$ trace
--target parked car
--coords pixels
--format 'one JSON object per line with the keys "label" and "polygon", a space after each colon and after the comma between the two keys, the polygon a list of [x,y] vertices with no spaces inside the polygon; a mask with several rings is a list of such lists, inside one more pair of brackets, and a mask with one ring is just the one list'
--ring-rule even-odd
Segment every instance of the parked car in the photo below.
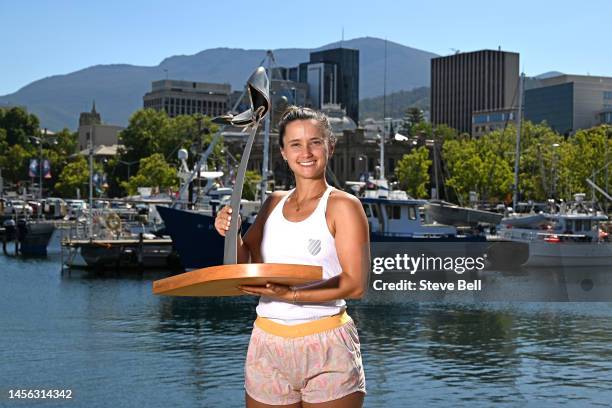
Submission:
{"label": "parked car", "polygon": [[47,218],[62,218],[67,215],[67,203],[61,198],[49,197],[45,199],[43,212]]}
{"label": "parked car", "polygon": [[80,199],[66,199],[66,203],[68,207],[68,215],[70,219],[75,219],[81,216],[87,208],[87,205],[85,201]]}
{"label": "parked car", "polygon": [[5,214],[10,215],[33,215],[33,208],[24,201],[22,200],[9,200],[6,204],[4,211]]}

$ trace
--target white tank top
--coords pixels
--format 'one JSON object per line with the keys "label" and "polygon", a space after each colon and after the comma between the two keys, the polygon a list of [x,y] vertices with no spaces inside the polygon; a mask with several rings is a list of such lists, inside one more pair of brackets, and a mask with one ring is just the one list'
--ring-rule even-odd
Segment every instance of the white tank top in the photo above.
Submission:
{"label": "white tank top", "polygon": [[[293,222],[286,219],[283,214],[283,207],[288,197],[293,193],[294,189],[284,196],[271,212],[264,226],[261,248],[261,252],[264,263],[277,263],[311,265],[322,266],[323,274],[323,279],[329,279],[340,274],[342,270],[337,255],[334,238],[329,231],[325,215],[329,196],[333,188],[328,186],[312,214],[303,221]],[[280,323],[289,324],[297,324],[337,314],[343,309],[346,303],[343,299],[319,303],[293,303],[262,296],[256,309],[257,315],[275,320]]]}

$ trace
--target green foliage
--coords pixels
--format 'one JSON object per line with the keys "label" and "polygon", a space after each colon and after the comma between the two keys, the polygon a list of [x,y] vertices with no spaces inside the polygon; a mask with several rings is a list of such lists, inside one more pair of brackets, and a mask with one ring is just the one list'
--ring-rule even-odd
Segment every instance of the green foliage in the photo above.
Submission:
{"label": "green foliage", "polygon": [[[108,172],[114,176],[110,178],[112,195],[121,194],[128,178],[128,166],[124,163],[135,163],[130,170],[131,176],[139,172],[140,160],[159,153],[166,163],[178,167],[179,162],[177,156],[178,149],[185,148],[190,152],[188,163],[191,167],[197,160],[195,153],[201,152],[212,140],[214,134],[217,130],[217,126],[213,124],[209,118],[202,115],[180,115],[174,118],[169,118],[164,111],[156,111],[152,109],[143,109],[134,113],[131,117],[128,127],[120,133],[120,140],[124,147],[119,156],[108,164]],[[208,167],[213,170],[223,165],[225,161],[223,140],[221,140],[214,148],[208,159]]]}
{"label": "green foliage", "polygon": [[401,160],[397,164],[395,170],[395,174],[400,184],[400,188],[404,189],[409,195],[415,198],[423,198],[428,197],[427,186],[430,180],[429,173],[429,168],[432,162],[429,158],[429,149],[424,146],[413,149],[409,154],[405,154]]}
{"label": "green foliage", "polygon": [[127,182],[122,182],[123,186],[131,196],[137,194],[137,187],[157,187],[160,191],[171,187],[176,188],[178,185],[178,178],[175,169],[168,164],[160,153],[155,153],[150,156],[140,160],[140,164],[138,172],[135,176],[131,177]]}
{"label": "green foliage", "polygon": [[257,188],[257,185],[261,182],[262,178],[260,174],[256,171],[248,170],[245,174],[245,181],[242,194],[243,199],[251,200],[255,200]]}
{"label": "green foliage", "polygon": [[[76,192],[77,188],[80,189],[81,196],[87,196],[89,191],[89,164],[87,159],[83,156],[79,155],[71,162],[66,165],[62,170],[59,176],[58,181],[55,185],[56,192],[63,197],[76,197]],[[102,173],[103,170],[101,164],[94,164],[94,172]]]}
{"label": "green foliage", "polygon": [[[610,126],[602,126],[579,131],[574,135],[567,138],[555,132],[545,124],[534,124],[526,121],[522,126],[519,167],[519,186],[520,198],[543,202],[549,198],[572,200],[575,193],[591,191],[591,187],[585,181],[597,170],[602,169],[612,156],[612,132]],[[446,139],[443,146],[442,157],[450,176],[446,180],[446,186],[451,188],[460,200],[466,200],[470,191],[476,191],[482,199],[492,202],[504,201],[509,204],[512,198],[516,136],[516,128],[511,125],[504,130],[493,131],[476,140],[462,137]],[[601,171],[595,177],[595,181],[598,185],[606,187],[605,172]]]}
{"label": "green foliage", "polygon": [[410,107],[406,112],[403,118],[402,125],[400,129],[399,128],[399,133],[405,136],[414,136],[415,134],[413,129],[420,123],[424,122],[424,118],[423,111],[416,107]]}
{"label": "green foliage", "polygon": [[28,144],[28,136],[38,135],[39,121],[37,117],[32,114],[28,114],[26,110],[20,107],[14,107],[12,108],[0,108],[0,128],[5,129],[6,133],[6,141],[9,146],[17,144],[26,145]]}
{"label": "green foliage", "polygon": [[18,144],[15,144],[4,148],[6,149],[0,157],[0,166],[2,169],[2,175],[4,179],[13,182],[17,182],[21,180],[28,180],[28,167],[30,158],[32,158],[32,153],[28,151]]}

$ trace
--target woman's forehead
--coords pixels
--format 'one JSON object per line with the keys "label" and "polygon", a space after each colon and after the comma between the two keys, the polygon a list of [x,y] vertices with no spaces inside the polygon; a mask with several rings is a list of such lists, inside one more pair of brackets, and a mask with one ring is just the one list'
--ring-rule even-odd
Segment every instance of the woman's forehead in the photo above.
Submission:
{"label": "woman's forehead", "polygon": [[284,139],[286,140],[307,138],[318,137],[323,137],[323,133],[314,119],[310,119],[306,120],[296,120],[291,122],[286,126],[285,130]]}

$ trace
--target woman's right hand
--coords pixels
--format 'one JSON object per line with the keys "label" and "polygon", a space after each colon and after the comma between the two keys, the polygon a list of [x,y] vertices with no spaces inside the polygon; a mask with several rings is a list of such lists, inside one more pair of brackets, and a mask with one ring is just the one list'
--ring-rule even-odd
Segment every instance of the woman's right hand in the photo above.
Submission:
{"label": "woman's right hand", "polygon": [[[225,205],[217,214],[214,224],[215,228],[220,235],[224,237],[226,233],[229,229],[230,223],[232,216],[232,207]],[[240,227],[240,216],[238,215],[239,219],[238,220],[239,229]]]}

